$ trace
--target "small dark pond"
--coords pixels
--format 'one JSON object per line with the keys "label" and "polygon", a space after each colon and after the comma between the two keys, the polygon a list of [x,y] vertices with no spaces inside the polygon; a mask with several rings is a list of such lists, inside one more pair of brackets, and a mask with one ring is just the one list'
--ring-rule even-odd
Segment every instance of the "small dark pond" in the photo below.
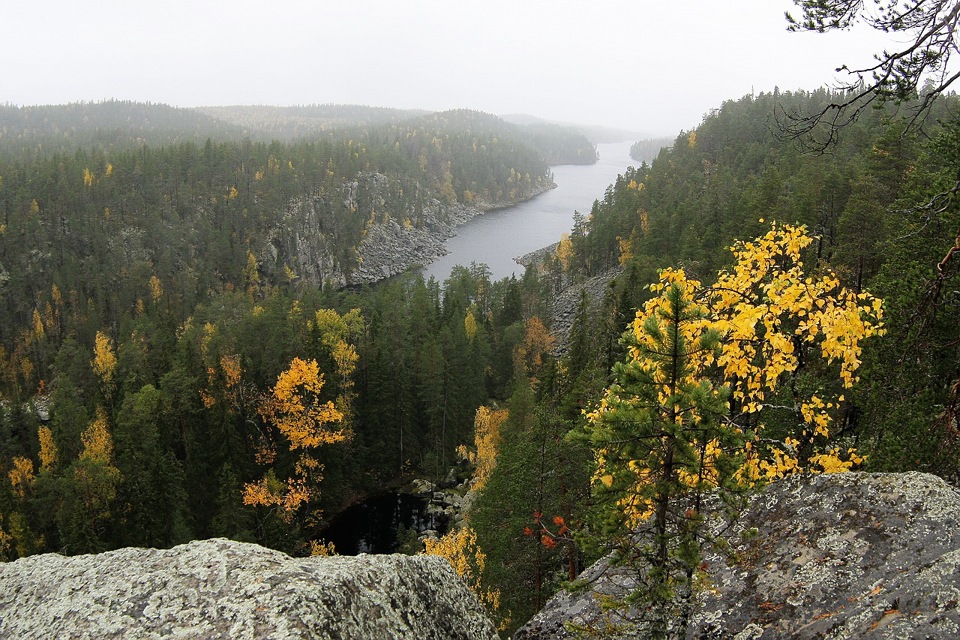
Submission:
{"label": "small dark pond", "polygon": [[404,541],[427,530],[434,530],[441,534],[446,531],[447,519],[443,514],[427,514],[428,498],[402,493],[388,493],[374,496],[352,506],[336,516],[322,534],[323,539],[334,544],[337,553],[343,555],[356,555],[360,553],[397,553]]}

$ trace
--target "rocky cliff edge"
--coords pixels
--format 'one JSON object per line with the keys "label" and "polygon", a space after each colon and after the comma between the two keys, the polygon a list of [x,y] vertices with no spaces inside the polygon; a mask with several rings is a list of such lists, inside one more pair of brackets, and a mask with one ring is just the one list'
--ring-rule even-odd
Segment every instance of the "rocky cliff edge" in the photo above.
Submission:
{"label": "rocky cliff edge", "polygon": [[320,558],[296,558],[252,544],[217,539],[193,542],[166,550],[130,548],[94,555],[68,557],[50,554],[29,557],[0,566],[0,638],[340,638],[481,639],[496,638],[496,632],[477,601],[443,558],[423,556],[368,556]]}
{"label": "rocky cliff edge", "polygon": [[[850,473],[794,477],[773,484],[755,495],[730,532],[731,553],[706,555],[704,587],[698,590],[686,637],[699,639],[846,638],[959,638],[960,630],[960,492],[937,477],[921,473],[887,474]],[[587,570],[582,577],[593,582],[589,590],[578,593],[560,592],[537,616],[515,634],[514,640],[577,638],[564,627],[568,621],[596,628],[605,626],[596,600],[599,593],[619,594],[632,581],[628,570],[609,568],[603,560]]]}

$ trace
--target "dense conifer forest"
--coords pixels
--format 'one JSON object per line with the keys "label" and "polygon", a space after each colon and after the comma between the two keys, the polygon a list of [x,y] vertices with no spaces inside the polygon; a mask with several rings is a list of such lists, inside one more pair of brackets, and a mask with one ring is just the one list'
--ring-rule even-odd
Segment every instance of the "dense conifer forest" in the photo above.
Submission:
{"label": "dense conifer forest", "polygon": [[[593,148],[581,135],[553,126],[523,127],[470,111],[427,114],[343,107],[280,112],[269,108],[188,110],[126,102],[0,110],[0,559],[50,551],[77,554],[131,545],[167,546],[198,537],[229,536],[301,554],[322,551],[322,526],[343,506],[387,486],[400,487],[414,478],[443,479],[453,467],[474,478],[475,499],[459,552],[482,550],[481,588],[499,592],[499,609],[508,629],[528,619],[553,591],[599,553],[591,446],[585,430],[632,343],[619,340],[640,307],[656,297],[659,270],[673,266],[709,286],[736,263],[729,247],[770,232],[772,224],[803,225],[813,240],[802,251],[811,279],[833,273],[846,290],[883,299],[883,333],[864,341],[857,383],[829,408],[833,441],[858,452],[862,470],[925,470],[955,481],[960,337],[955,188],[960,162],[960,104],[953,95],[938,98],[922,126],[906,133],[894,107],[865,111],[825,153],[810,154],[780,133],[783,113],[815,111],[839,96],[822,90],[763,93],[725,102],[663,148],[654,161],[623,173],[577,222],[568,240],[519,278],[492,282],[484,265],[458,266],[442,284],[411,273],[371,286],[341,289],[299,276],[281,252],[266,249],[292,202],[309,194],[324,196],[332,253],[346,271],[356,268],[356,248],[369,224],[387,215],[413,226],[427,202],[503,204],[525,199],[549,183],[549,163],[593,161]],[[583,294],[562,352],[555,349],[553,301],[560,292],[603,274],[610,278],[602,296]],[[789,393],[824,387],[837,365],[798,364]],[[357,178],[373,172],[390,178],[375,210]],[[768,423],[770,438],[789,439],[789,418]]]}

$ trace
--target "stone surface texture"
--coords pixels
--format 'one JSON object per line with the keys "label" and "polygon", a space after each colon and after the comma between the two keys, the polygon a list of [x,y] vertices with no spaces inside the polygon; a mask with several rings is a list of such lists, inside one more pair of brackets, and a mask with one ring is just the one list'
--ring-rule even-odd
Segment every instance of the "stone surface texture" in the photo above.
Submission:
{"label": "stone surface texture", "polygon": [[33,556],[0,566],[0,638],[340,638],[481,639],[496,638],[496,632],[478,602],[445,560],[437,557],[392,555],[320,558],[295,558],[256,545],[217,539],[193,542],[166,550],[130,548],[94,555],[66,557],[55,554]]}
{"label": "stone surface texture", "polygon": [[[813,476],[797,476],[773,484],[755,495],[730,531],[731,554],[707,554],[705,585],[697,591],[687,637],[700,639],[821,638],[837,640],[849,638],[960,638],[960,492],[937,477],[921,473],[887,474],[850,473]],[[596,593],[621,593],[631,580],[629,571],[609,568],[603,560],[587,570],[583,577],[594,582],[589,590],[578,593],[560,592],[538,615],[514,635],[515,640],[574,638],[564,627],[567,620],[596,627],[603,625]]]}

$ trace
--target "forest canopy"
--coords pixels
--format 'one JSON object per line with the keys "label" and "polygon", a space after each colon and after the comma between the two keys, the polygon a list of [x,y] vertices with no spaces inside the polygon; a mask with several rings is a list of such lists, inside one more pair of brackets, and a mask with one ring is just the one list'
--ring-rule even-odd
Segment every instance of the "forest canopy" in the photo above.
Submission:
{"label": "forest canopy", "polygon": [[[322,536],[332,514],[383,487],[453,476],[474,491],[468,526],[437,548],[474,554],[472,581],[497,597],[514,625],[530,617],[551,593],[615,540],[594,538],[603,501],[617,506],[620,525],[661,508],[663,529],[686,518],[669,500],[707,489],[709,477],[757,482],[802,469],[925,470],[956,481],[960,375],[956,180],[960,168],[958,102],[954,95],[905,97],[902,107],[924,107],[923,129],[909,127],[892,101],[861,112],[823,154],[808,154],[777,127],[779,113],[818,113],[847,99],[848,92],[821,90],[753,94],[726,101],[672,140],[638,143],[636,153],[652,158],[625,171],[576,222],[570,235],[519,278],[494,281],[482,263],[457,267],[442,283],[409,273],[372,286],[339,288],[332,278],[308,278],[291,256],[292,220],[312,215],[327,244],[310,248],[342,272],[359,268],[358,245],[375,225],[424,226],[427,207],[515,203],[550,185],[550,163],[596,159],[594,148],[582,135],[548,126],[521,127],[478,112],[415,113],[334,107],[272,110],[183,111],[161,106],[107,103],[47,111],[1,107],[0,169],[0,558],[43,552],[85,553],[129,545],[162,546],[218,534],[303,554],[327,550]],[[711,464],[649,484],[666,458],[613,449],[622,439],[616,412],[661,438],[664,423],[675,425],[670,456]],[[696,409],[697,421],[679,419],[648,383],[668,370],[664,345],[677,345],[695,376],[669,392]],[[563,330],[555,314],[560,297],[575,299]],[[99,109],[125,114],[124,127],[92,117]]]}

